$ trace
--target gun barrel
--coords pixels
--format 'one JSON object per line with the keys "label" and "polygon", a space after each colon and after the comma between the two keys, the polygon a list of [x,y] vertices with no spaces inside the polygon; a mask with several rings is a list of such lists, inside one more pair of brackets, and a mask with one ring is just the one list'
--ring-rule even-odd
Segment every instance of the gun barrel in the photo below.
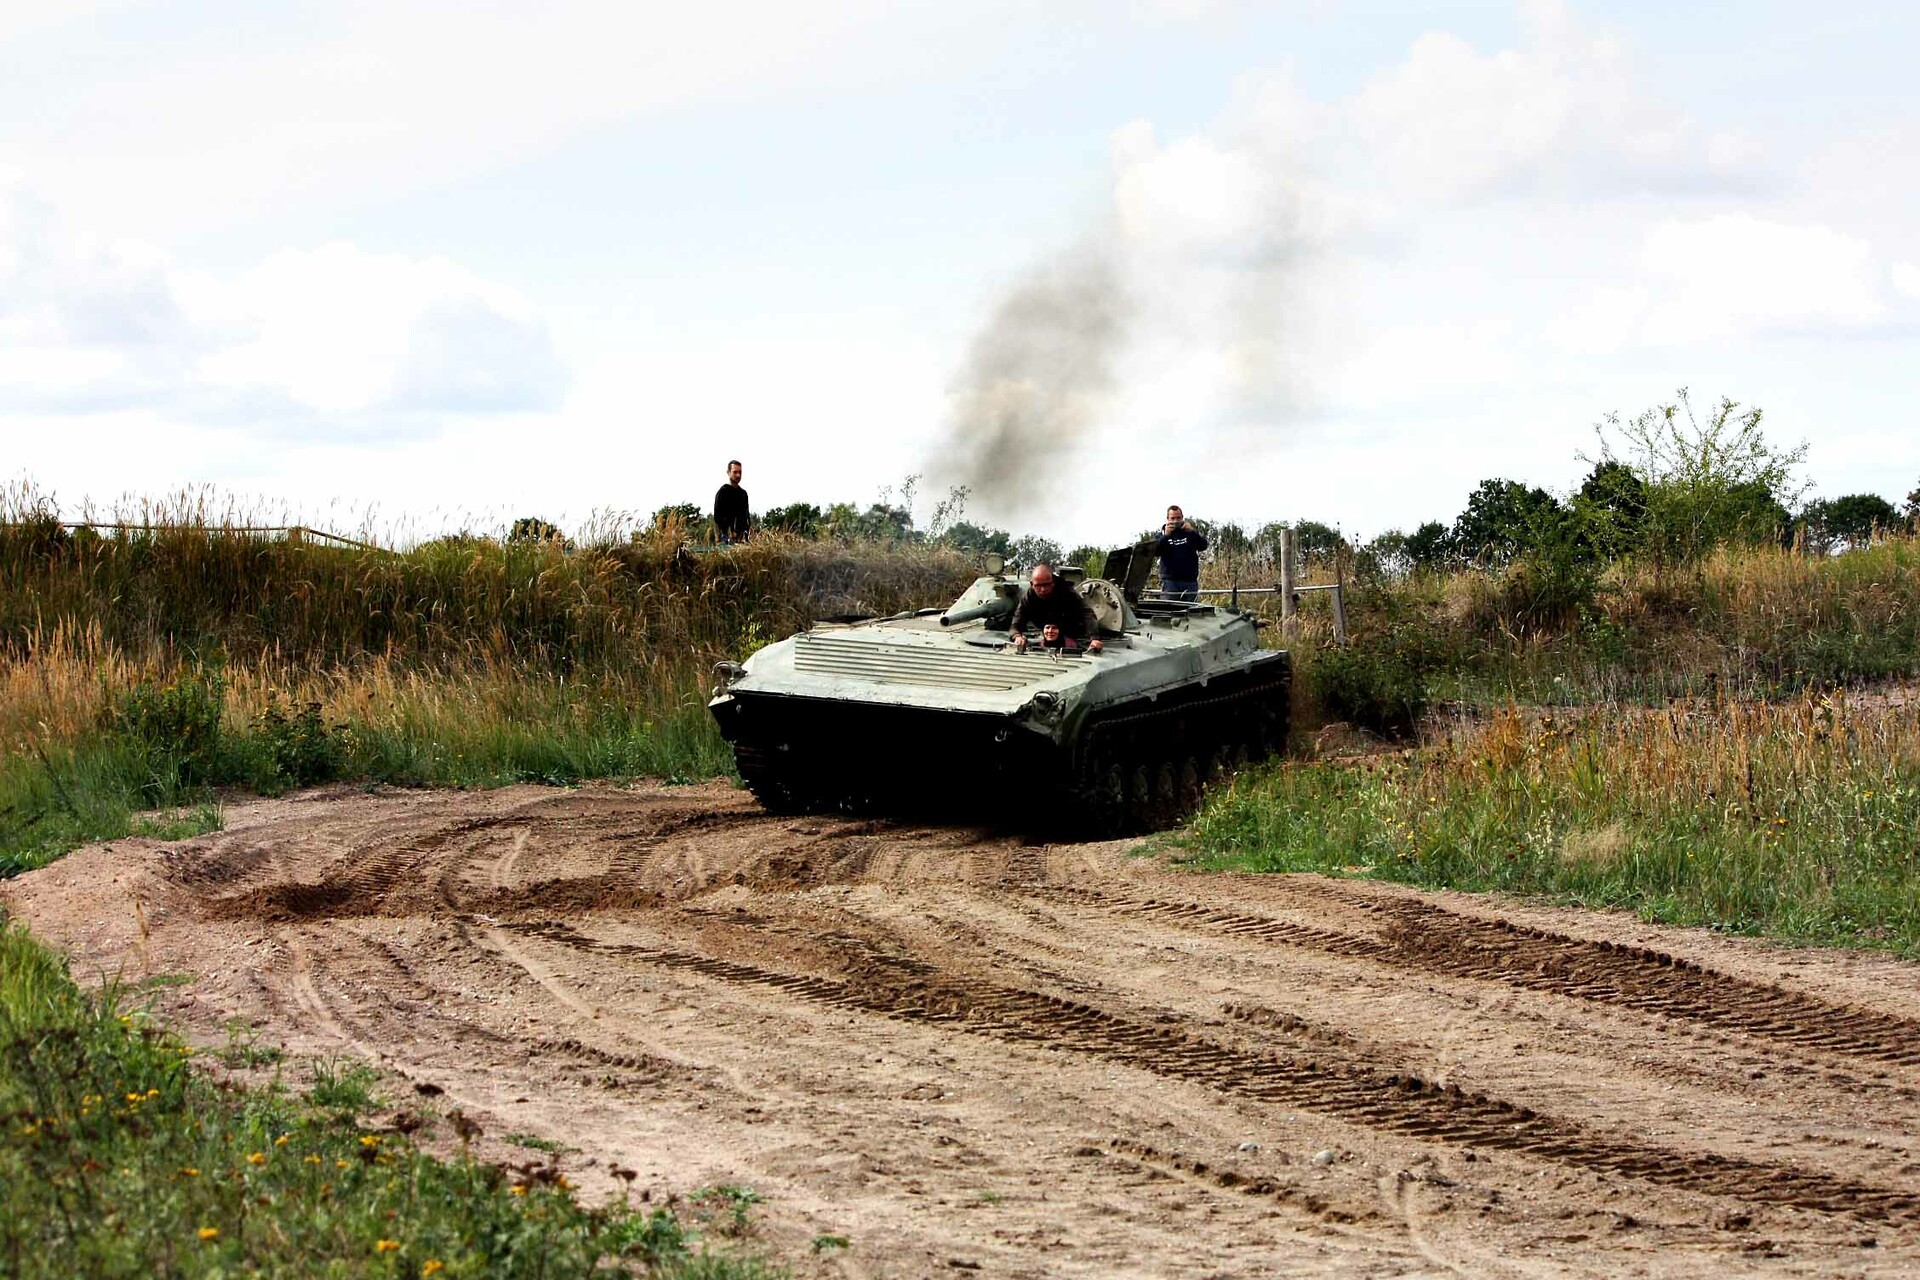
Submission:
{"label": "gun barrel", "polygon": [[940,618],[942,626],[951,626],[983,618],[994,618],[1012,614],[1015,604],[1009,599],[1000,597],[978,605],[944,614]]}

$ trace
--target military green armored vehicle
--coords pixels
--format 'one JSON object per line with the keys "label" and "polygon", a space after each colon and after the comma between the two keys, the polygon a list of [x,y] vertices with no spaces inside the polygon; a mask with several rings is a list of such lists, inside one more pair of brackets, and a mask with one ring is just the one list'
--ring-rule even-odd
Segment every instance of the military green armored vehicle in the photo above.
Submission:
{"label": "military green armored vehicle", "polygon": [[1065,566],[1055,574],[1087,600],[1100,627],[1104,652],[1014,651],[1008,627],[1026,582],[994,565],[948,607],[851,622],[823,623],[755,652],[744,664],[720,663],[711,708],[746,783],[771,812],[947,810],[955,814],[1063,820],[1090,834],[1117,835],[1170,825],[1193,807],[1206,784],[1243,763],[1282,749],[1288,726],[1290,671],[1288,654],[1260,647],[1256,619],[1229,607],[1158,600],[1142,594],[1149,559],[1145,546],[1113,551],[1102,579]]}

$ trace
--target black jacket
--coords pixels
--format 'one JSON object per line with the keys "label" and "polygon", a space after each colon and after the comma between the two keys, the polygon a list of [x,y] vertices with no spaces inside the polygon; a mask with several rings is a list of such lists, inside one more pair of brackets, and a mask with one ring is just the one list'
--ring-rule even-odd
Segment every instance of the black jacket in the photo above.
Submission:
{"label": "black jacket", "polygon": [[1014,631],[1043,628],[1048,623],[1058,624],[1063,637],[1084,640],[1094,635],[1097,625],[1090,606],[1067,582],[1057,579],[1054,589],[1044,597],[1030,588],[1024,594],[1012,617],[1011,626]]}
{"label": "black jacket", "polygon": [[746,539],[749,531],[749,505],[747,491],[742,487],[730,482],[721,486],[715,496],[713,518],[717,535],[724,541],[737,541]]}
{"label": "black jacket", "polygon": [[1159,559],[1161,581],[1195,582],[1199,576],[1199,552],[1208,548],[1207,538],[1196,530],[1178,528],[1171,535],[1163,532],[1155,537],[1154,548]]}

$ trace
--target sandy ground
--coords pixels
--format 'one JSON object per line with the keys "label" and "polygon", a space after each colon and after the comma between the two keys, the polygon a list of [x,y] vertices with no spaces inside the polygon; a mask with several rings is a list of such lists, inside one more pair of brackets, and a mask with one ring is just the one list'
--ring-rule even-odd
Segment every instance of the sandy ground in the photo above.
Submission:
{"label": "sandy ground", "polygon": [[[758,1238],[810,1276],[1920,1275],[1920,968],[1875,956],[1792,950],[1617,918],[1318,878],[1188,874],[1122,844],[1036,845],[994,831],[765,816],[744,793],[716,785],[469,793],[336,790],[230,808],[224,832],[172,845],[133,840],[89,848],[0,888],[6,907],[76,957],[78,971],[191,977],[159,988],[160,1007],[204,1044],[223,1044],[235,1018],[297,1055],[361,1055],[386,1070],[391,1104],[478,1118],[490,1158],[539,1159],[504,1136],[535,1134],[567,1144],[566,1172],[596,1194],[670,1195],[730,1183],[762,1194]],[[846,1236],[849,1249],[811,1252],[817,1236]]]}

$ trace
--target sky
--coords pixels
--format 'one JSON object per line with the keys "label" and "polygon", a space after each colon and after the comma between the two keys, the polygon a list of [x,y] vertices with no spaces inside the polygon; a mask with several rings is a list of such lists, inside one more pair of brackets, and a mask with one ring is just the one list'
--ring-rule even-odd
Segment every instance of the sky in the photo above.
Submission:
{"label": "sky", "polygon": [[0,487],[32,486],[71,515],[195,488],[245,511],[413,537],[538,515],[574,531],[709,497],[737,456],[755,507],[899,498],[912,475],[918,515],[964,484],[969,519],[1077,543],[1119,541],[1156,522],[1168,502],[1212,520],[1320,519],[1361,537],[1453,516],[1489,476],[1569,491],[1600,449],[1595,424],[1692,394],[1760,406],[1776,444],[1804,443],[1816,496],[1874,491],[1898,503],[1920,483],[1920,85],[1911,72],[1920,6],[1747,2],[1722,5],[1171,0],[711,2],[700,6],[591,0],[245,4],[237,1],[43,0],[0,6]]}

